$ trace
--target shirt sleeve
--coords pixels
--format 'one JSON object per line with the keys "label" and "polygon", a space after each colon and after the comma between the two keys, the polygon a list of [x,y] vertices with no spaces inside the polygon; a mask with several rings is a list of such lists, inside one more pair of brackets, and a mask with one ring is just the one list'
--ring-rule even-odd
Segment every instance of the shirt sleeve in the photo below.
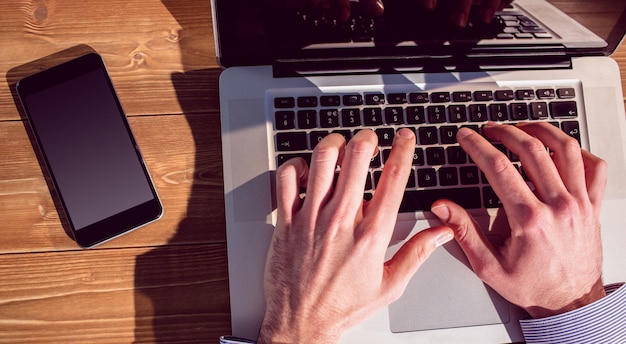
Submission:
{"label": "shirt sleeve", "polygon": [[521,329],[527,344],[544,343],[626,343],[626,287],[623,283],[604,286],[607,296],[593,303],[572,311],[546,318],[536,319],[520,320]]}
{"label": "shirt sleeve", "polygon": [[219,343],[222,344],[254,344],[257,342],[252,340],[241,338],[230,336],[221,336],[220,339]]}

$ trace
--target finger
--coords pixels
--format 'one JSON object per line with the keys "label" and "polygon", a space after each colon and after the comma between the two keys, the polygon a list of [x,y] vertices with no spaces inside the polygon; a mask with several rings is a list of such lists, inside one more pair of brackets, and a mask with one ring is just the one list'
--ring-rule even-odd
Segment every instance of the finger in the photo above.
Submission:
{"label": "finger", "polygon": [[308,176],[305,206],[310,206],[319,207],[327,201],[332,193],[332,189],[334,180],[335,172],[341,154],[346,144],[343,136],[339,134],[330,134],[320,141],[316,146],[313,152]]}
{"label": "finger", "polygon": [[566,189],[576,197],[587,197],[587,187],[585,177],[585,173],[581,150],[580,146],[577,140],[567,135],[563,131],[556,127],[547,123],[529,123],[517,125],[519,128],[530,135],[536,137],[552,151],[552,159],[561,178]]}
{"label": "finger", "polygon": [[502,4],[502,0],[483,0],[480,7],[478,14],[479,19],[485,23],[491,23],[494,18],[495,12],[499,10],[499,9]]}
{"label": "finger", "polygon": [[507,157],[484,138],[471,129],[465,128],[461,128],[457,134],[457,140],[461,146],[484,173],[495,192],[499,197],[503,204],[505,209],[510,216],[516,215],[517,204],[534,204],[539,202],[519,173]]}
{"label": "finger", "polygon": [[464,209],[455,203],[448,200],[439,200],[432,204],[431,211],[441,220],[443,224],[449,227],[454,231],[455,239],[467,257],[473,270],[477,276],[487,283],[492,280],[494,272],[500,267],[498,256],[494,247],[488,240],[482,230],[470,214]]}
{"label": "finger", "polygon": [[360,206],[362,202],[365,183],[372,156],[374,155],[377,149],[377,136],[372,130],[360,130],[348,143],[345,148],[341,165],[341,170],[336,184],[331,209],[338,210],[343,213],[345,211],[346,216],[354,216],[356,211]]}
{"label": "finger", "polygon": [[374,228],[383,223],[395,223],[399,207],[405,191],[412,163],[416,140],[414,133],[410,130],[405,128],[398,131],[395,136],[390,154],[384,166],[383,171],[373,197],[369,203],[367,208],[368,212],[366,215],[370,217]]}
{"label": "finger", "polygon": [[556,200],[561,198],[567,191],[560,176],[558,171],[543,142],[536,137],[531,136],[514,126],[489,123],[483,129],[486,136],[493,140],[501,142],[510,150],[518,156],[526,173],[535,186],[538,198],[545,203],[551,204]]}
{"label": "finger", "polygon": [[588,152],[583,149],[582,154],[586,183],[589,199],[596,211],[596,216],[599,217],[602,202],[604,195],[607,179],[606,175],[608,167],[607,163],[603,160]]}
{"label": "finger", "polygon": [[400,297],[412,277],[418,269],[435,250],[438,247],[453,239],[454,235],[453,231],[449,228],[443,226],[439,226],[423,230],[416,234],[403,244],[390,260],[385,263],[385,270],[383,284],[384,290],[390,293],[392,301]]}
{"label": "finger", "polygon": [[383,14],[384,10],[384,5],[382,1],[383,0],[360,0],[360,3],[365,12],[366,13],[372,16],[379,16]]}
{"label": "finger", "polygon": [[300,208],[301,204],[300,195],[300,187],[306,178],[308,172],[308,168],[305,161],[300,157],[295,159],[291,159],[279,167],[276,173],[276,187],[277,207],[278,219],[286,224],[290,223],[293,216]]}
{"label": "finger", "polygon": [[449,7],[445,10],[449,11],[449,18],[453,24],[459,27],[465,27],[468,22],[469,13],[472,6],[473,0],[450,0],[447,6]]}

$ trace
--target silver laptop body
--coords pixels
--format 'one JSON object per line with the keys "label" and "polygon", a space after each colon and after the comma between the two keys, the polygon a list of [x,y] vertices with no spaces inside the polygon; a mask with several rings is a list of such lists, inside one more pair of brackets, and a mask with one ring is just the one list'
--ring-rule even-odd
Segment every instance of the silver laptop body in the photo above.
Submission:
{"label": "silver laptop body", "polygon": [[[606,45],[604,41],[542,0],[517,0],[515,11],[522,11],[549,30],[552,42],[534,50],[527,43],[511,42],[527,52],[541,51],[547,55],[545,65],[536,62],[529,66],[506,65],[520,60],[508,59],[496,66],[491,64],[498,52],[483,47],[498,46],[492,41],[483,41],[475,52],[481,68],[443,71],[415,71],[405,64],[401,73],[372,73],[364,67],[357,71],[345,69],[319,74],[319,63],[309,70],[291,57],[275,64],[254,65],[247,61],[229,66],[231,60],[222,54],[223,41],[233,37],[222,35],[219,0],[213,0],[213,14],[218,55],[227,66],[220,78],[220,95],[231,312],[233,336],[256,338],[264,312],[263,283],[264,264],[275,221],[273,190],[273,173],[280,162],[275,120],[277,98],[320,97],[327,95],[422,93],[478,92],[484,90],[573,90],[577,106],[578,134],[582,146],[609,162],[608,184],[601,217],[604,252],[604,282],[608,283],[626,280],[626,272],[618,263],[626,259],[626,220],[619,214],[626,206],[626,126],[619,70],[614,60],[598,54],[584,55]],[[485,285],[474,275],[458,245],[449,243],[437,251],[419,270],[400,299],[347,333],[342,340],[346,342],[370,342],[401,343],[410,341],[429,342],[506,342],[522,340],[518,321],[524,314]],[[428,211],[400,213],[388,255],[392,255],[407,237],[438,222]],[[470,211],[495,240],[505,240],[507,235],[501,208],[481,208]],[[576,51],[574,58],[552,49],[552,44]],[[279,70],[294,67],[300,71],[277,76]],[[302,48],[313,50],[327,48],[312,45]],[[402,105],[404,110],[411,105],[408,101]],[[395,128],[409,125],[399,124],[389,126]],[[411,42],[398,45],[410,46]]]}

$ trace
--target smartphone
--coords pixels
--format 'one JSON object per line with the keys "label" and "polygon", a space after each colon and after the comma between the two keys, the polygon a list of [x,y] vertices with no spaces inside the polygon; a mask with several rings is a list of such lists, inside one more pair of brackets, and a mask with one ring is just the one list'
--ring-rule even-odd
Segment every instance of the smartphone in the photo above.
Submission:
{"label": "smartphone", "polygon": [[102,58],[97,53],[90,53],[20,80],[15,87],[44,164],[43,171],[49,175],[61,206],[69,225],[71,234],[79,246],[86,248],[102,243],[160,218],[163,213],[163,208],[137,145]]}

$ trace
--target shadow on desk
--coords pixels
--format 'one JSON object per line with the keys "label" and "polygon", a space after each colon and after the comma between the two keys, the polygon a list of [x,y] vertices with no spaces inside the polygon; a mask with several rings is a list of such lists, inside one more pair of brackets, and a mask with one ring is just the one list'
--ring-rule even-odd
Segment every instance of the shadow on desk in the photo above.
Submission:
{"label": "shadow on desk", "polygon": [[209,55],[211,39],[210,2],[161,0],[182,28],[178,33],[183,66],[186,72],[172,74],[171,78],[179,103],[193,135],[196,150],[192,185],[185,218],[179,225],[170,245],[155,248],[136,258],[135,270],[135,343],[214,343],[219,341],[218,336],[230,333],[230,310],[228,289],[221,148],[221,129],[218,108],[218,80],[221,69],[205,69],[193,70],[199,66],[214,63]]}

